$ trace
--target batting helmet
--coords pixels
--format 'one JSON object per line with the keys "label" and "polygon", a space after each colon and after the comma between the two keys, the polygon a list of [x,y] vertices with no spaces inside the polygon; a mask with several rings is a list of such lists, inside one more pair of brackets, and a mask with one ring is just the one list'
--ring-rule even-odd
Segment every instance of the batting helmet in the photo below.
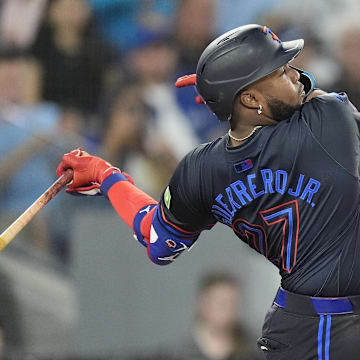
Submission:
{"label": "batting helmet", "polygon": [[[289,62],[298,55],[304,45],[304,39],[282,42],[271,30],[264,26],[252,24],[236,28],[222,35],[209,44],[203,52],[198,62],[196,73],[196,88],[201,97],[221,121],[230,120],[232,112],[234,99],[241,89],[268,75]],[[313,83],[309,83],[309,75],[301,70],[297,69],[300,74],[300,81],[304,83],[306,93],[313,87]]]}

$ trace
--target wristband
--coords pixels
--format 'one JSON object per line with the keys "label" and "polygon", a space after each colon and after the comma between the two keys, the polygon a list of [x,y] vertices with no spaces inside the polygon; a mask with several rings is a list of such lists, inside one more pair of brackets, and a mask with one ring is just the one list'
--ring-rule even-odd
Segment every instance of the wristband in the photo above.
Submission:
{"label": "wristband", "polygon": [[101,193],[107,197],[107,194],[111,187],[116,183],[120,181],[129,181],[129,179],[127,177],[120,173],[116,173],[106,177],[106,178],[102,183],[100,187]]}

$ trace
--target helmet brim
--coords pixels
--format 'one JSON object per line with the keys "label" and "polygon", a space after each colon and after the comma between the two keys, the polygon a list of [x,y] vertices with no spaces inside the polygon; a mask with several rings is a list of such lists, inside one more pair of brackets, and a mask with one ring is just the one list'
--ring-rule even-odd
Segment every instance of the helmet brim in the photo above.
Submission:
{"label": "helmet brim", "polygon": [[278,53],[276,57],[271,64],[271,68],[264,71],[259,71],[257,76],[254,76],[253,81],[249,82],[242,87],[244,88],[249,85],[274,72],[278,69],[286,64],[290,63],[293,59],[297,57],[297,56],[304,47],[304,39],[298,39],[296,40],[281,42],[281,46],[278,51]]}
{"label": "helmet brim", "polygon": [[[279,47],[278,51],[275,58],[270,63],[270,67],[266,68],[265,66],[262,71],[260,67],[254,72],[253,79],[242,86],[238,91],[239,91],[246,87],[267,76],[274,72],[286,64],[290,63],[300,52],[304,46],[304,39],[298,39],[296,40],[281,42],[281,47]],[[238,92],[234,94],[234,100]]]}
{"label": "helmet brim", "polygon": [[289,62],[298,55],[301,50],[303,49],[304,45],[304,40],[302,39],[296,39],[298,40],[286,41],[281,43],[283,49],[285,53],[289,59],[288,62]]}

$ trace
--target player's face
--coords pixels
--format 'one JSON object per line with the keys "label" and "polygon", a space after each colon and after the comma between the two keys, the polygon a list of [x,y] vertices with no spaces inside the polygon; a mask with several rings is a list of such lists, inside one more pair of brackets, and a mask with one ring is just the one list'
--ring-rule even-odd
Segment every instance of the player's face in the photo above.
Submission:
{"label": "player's face", "polygon": [[281,121],[289,118],[297,110],[298,110],[303,102],[305,95],[303,84],[299,82],[300,74],[295,70],[286,64],[265,78],[259,84],[258,90],[261,92],[266,102],[267,107],[271,114],[273,119],[277,121]]}

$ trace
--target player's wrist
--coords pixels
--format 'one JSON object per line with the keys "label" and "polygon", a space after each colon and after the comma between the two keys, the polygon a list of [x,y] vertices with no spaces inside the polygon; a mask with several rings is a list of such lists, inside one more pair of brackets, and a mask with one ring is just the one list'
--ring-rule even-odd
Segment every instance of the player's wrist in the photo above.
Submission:
{"label": "player's wrist", "polygon": [[128,177],[123,174],[119,171],[119,172],[110,173],[103,181],[100,186],[100,190],[102,194],[102,195],[107,196],[108,193],[112,186],[119,182],[124,181],[128,181],[130,182]]}
{"label": "player's wrist", "polygon": [[121,174],[121,172],[119,168],[112,166],[107,165],[104,169],[101,170],[98,183],[102,184],[106,178],[112,175],[117,174]]}

